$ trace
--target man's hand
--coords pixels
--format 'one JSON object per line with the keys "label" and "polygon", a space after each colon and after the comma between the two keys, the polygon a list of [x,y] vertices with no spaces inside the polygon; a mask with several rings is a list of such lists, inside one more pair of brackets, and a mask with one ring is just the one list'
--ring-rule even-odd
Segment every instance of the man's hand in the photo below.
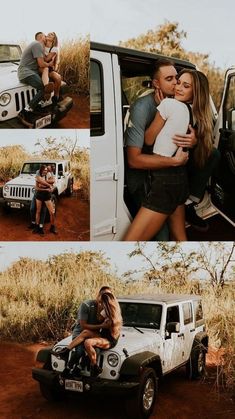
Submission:
{"label": "man's hand", "polygon": [[160,104],[161,102],[164,98],[164,96],[160,88],[155,88],[155,90],[154,99],[157,104]]}
{"label": "man's hand", "polygon": [[184,152],[182,147],[179,147],[175,155],[175,156],[172,157],[174,163],[173,166],[183,166],[187,163],[189,156],[189,155],[188,151]]}
{"label": "man's hand", "polygon": [[197,144],[197,140],[195,132],[195,130],[190,124],[189,127],[190,133],[183,136],[179,135],[174,135],[173,137],[173,141],[178,147],[187,148],[192,148]]}

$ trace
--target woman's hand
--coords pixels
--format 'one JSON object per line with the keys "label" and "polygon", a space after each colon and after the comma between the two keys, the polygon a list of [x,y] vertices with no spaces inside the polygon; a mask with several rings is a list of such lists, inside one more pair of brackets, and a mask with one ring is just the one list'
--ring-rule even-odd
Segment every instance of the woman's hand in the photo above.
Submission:
{"label": "woman's hand", "polygon": [[197,140],[195,132],[195,130],[190,124],[189,127],[190,132],[189,134],[181,135],[174,135],[173,138],[173,143],[177,145],[178,147],[187,148],[192,148],[197,144]]}
{"label": "woman's hand", "polygon": [[111,325],[111,320],[108,318],[107,318],[103,321],[104,322],[100,324],[100,327],[103,328],[109,328]]}

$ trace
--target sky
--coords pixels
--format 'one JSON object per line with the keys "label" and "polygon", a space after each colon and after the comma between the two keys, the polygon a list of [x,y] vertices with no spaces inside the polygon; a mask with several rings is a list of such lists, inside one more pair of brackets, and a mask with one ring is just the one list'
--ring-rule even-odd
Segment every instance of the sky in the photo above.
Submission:
{"label": "sky", "polygon": [[1,6],[0,42],[10,42],[17,43],[22,42],[30,43],[34,38],[34,34],[39,31],[47,33],[52,31],[57,34],[59,41],[63,41],[87,36],[90,31],[90,2],[82,0],[69,0],[65,1],[59,0],[54,1],[42,0],[35,2],[31,0],[22,0],[17,2],[17,0],[7,0]]}
{"label": "sky", "polygon": [[[59,254],[65,252],[79,252],[87,250],[100,251],[104,253],[106,257],[110,258],[111,266],[111,272],[116,273],[121,276],[125,272],[129,270],[134,270],[143,266],[143,261],[140,257],[129,258],[128,255],[134,248],[134,242],[54,242],[53,244],[50,242],[41,243],[33,242],[30,243],[26,242],[0,242],[0,272],[6,268],[14,261],[22,257],[27,257],[44,260],[49,257],[47,256]],[[198,242],[186,242],[182,244],[184,249],[185,250],[193,250],[197,251],[199,244]],[[147,242],[147,251],[149,255],[154,252],[156,246],[156,242]]]}
{"label": "sky", "polygon": [[135,37],[146,32],[150,29],[155,29],[159,24],[163,24],[165,20],[179,23],[179,29],[187,32],[187,40],[183,42],[183,46],[186,50],[195,52],[210,53],[210,62],[223,69],[235,64],[234,22],[235,14],[235,4],[234,0],[205,0],[201,1],[189,0],[121,0],[91,0],[91,40],[94,41],[117,45],[119,41],[123,41]]}
{"label": "sky", "polygon": [[87,129],[66,129],[60,130],[56,129],[44,130],[8,130],[1,130],[0,135],[0,147],[8,146],[13,145],[22,145],[27,152],[31,153],[35,152],[39,150],[39,148],[34,146],[38,139],[43,139],[49,136],[55,138],[70,138],[75,140],[77,135],[78,141],[78,146],[83,147],[90,148],[90,131]]}

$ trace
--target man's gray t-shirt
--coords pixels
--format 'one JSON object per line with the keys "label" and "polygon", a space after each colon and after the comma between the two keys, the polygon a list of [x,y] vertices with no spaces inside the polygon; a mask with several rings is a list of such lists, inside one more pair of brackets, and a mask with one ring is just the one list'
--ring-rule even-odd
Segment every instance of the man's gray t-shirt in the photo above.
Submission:
{"label": "man's gray t-shirt", "polygon": [[37,58],[43,58],[44,56],[44,49],[41,43],[37,41],[33,41],[30,45],[29,44],[23,52],[18,70],[18,76],[20,81],[30,76],[36,74],[34,73],[39,74],[38,69]]}
{"label": "man's gray t-shirt", "polygon": [[77,319],[77,321],[75,327],[74,327],[72,336],[74,338],[80,334],[82,330],[80,323],[80,319],[86,321],[86,323],[91,324],[99,324],[100,322],[97,317],[97,311],[98,307],[97,302],[96,300],[85,300],[80,306],[78,310]]}
{"label": "man's gray t-shirt", "polygon": [[[154,99],[154,95],[155,94],[151,93],[147,95],[139,98],[131,105],[130,111],[130,116],[127,128],[125,134],[125,142],[126,146],[137,147],[143,150],[144,144],[144,137],[145,131],[150,124],[153,120],[156,114],[157,110],[157,105]],[[132,168],[127,170],[127,181],[130,192],[134,193],[137,187],[145,182],[147,170],[135,169]],[[144,152],[148,152],[146,149]]]}

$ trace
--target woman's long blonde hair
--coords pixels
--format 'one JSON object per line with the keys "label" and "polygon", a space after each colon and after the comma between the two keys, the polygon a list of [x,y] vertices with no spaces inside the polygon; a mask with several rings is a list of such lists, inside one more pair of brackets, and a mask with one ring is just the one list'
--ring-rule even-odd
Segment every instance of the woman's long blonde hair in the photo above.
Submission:
{"label": "woman's long blonde hair", "polygon": [[111,334],[115,337],[119,336],[122,324],[122,318],[120,306],[115,296],[110,292],[104,292],[101,296],[101,303],[104,309],[107,316],[111,322],[111,326],[110,331],[111,329]]}
{"label": "woman's long blonde hair", "polygon": [[184,69],[179,72],[178,77],[186,73],[191,75],[192,81],[193,94],[192,107],[192,112],[194,117],[196,121],[196,136],[198,141],[193,154],[195,163],[199,167],[203,167],[210,155],[212,151],[213,145],[213,121],[211,108],[210,103],[209,87],[209,83],[207,77],[201,72],[197,70],[188,69]]}

